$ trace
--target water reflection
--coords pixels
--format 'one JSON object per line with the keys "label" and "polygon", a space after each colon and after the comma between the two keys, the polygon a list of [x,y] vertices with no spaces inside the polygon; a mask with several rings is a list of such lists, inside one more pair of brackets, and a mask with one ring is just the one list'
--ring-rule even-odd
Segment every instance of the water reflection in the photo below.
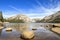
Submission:
{"label": "water reflection", "polygon": [[12,32],[6,32],[6,29],[4,29],[3,31],[2,29],[2,34],[0,35],[4,38],[5,36],[5,38],[10,37],[10,38],[15,37],[17,37],[21,35],[15,30],[10,31]]}
{"label": "water reflection", "polygon": [[4,28],[3,24],[0,24],[0,36],[1,36],[3,28]]}
{"label": "water reflection", "polygon": [[[7,24],[4,24],[4,27],[7,27],[3,29],[0,33],[0,39],[3,40],[3,39],[6,40],[24,40],[20,38],[21,34],[20,36],[21,32],[22,32],[26,30],[30,30],[33,31],[32,28],[35,27],[38,29],[34,31],[35,37],[32,39],[30,40],[60,40],[59,37],[59,36],[48,30],[43,27],[40,26],[42,25],[43,26],[47,24],[41,24],[43,23],[39,24],[41,23],[32,23],[34,24],[26,23],[11,23]],[[6,28],[8,28],[9,27],[13,29],[11,32],[6,32]]]}
{"label": "water reflection", "polygon": [[0,30],[0,35],[1,37],[2,30]]}
{"label": "water reflection", "polygon": [[[25,24],[17,23],[15,24],[8,24],[8,27],[10,27],[18,31],[22,32],[26,30],[28,30],[29,26],[29,24]],[[6,25],[6,27],[7,27],[7,26]]]}

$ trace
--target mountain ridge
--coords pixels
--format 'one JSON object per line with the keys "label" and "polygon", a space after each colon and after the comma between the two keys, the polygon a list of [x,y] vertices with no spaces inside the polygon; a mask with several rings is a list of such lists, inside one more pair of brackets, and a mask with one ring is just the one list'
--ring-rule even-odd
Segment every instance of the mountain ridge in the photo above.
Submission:
{"label": "mountain ridge", "polygon": [[60,11],[59,11],[54,14],[44,17],[40,22],[51,22],[55,23],[56,21],[56,23],[60,22],[59,19],[60,21]]}

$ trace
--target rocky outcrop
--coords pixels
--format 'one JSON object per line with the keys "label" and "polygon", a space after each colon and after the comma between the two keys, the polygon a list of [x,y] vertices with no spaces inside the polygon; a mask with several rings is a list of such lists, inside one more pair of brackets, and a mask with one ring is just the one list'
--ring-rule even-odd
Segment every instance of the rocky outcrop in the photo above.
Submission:
{"label": "rocky outcrop", "polygon": [[54,24],[55,27],[60,27],[60,24]]}
{"label": "rocky outcrop", "polygon": [[56,28],[52,28],[52,32],[53,31],[57,33],[60,34],[60,28],[58,27],[54,27]]}

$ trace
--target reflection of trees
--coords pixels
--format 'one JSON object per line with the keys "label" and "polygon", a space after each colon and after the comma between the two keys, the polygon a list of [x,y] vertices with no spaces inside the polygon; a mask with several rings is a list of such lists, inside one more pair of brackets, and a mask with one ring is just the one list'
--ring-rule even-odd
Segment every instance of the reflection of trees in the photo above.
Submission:
{"label": "reflection of trees", "polygon": [[2,29],[0,29],[0,36],[2,32]]}

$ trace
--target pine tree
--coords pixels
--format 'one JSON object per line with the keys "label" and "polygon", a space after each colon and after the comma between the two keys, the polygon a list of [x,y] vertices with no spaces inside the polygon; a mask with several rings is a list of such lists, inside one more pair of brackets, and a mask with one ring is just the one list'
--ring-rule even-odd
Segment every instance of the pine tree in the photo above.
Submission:
{"label": "pine tree", "polygon": [[3,18],[2,11],[0,11],[0,21],[3,22]]}

